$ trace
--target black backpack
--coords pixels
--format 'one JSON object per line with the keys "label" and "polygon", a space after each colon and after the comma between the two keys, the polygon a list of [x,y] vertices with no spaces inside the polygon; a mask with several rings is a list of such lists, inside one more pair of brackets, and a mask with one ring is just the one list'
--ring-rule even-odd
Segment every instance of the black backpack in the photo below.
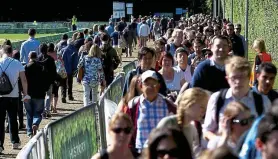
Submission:
{"label": "black backpack", "polygon": [[13,59],[8,65],[4,71],[0,65],[0,69],[2,70],[2,74],[0,76],[0,95],[5,95],[9,94],[13,91],[13,87],[11,83],[9,78],[5,72],[9,66],[13,61]]}
{"label": "black backpack", "polygon": [[[215,116],[217,124],[217,128],[218,130],[219,116],[221,108],[224,106],[225,97],[228,90],[229,89],[224,89],[220,90],[220,93],[216,103],[216,112]],[[263,104],[263,100],[261,95],[253,91],[253,96],[255,104],[255,106],[258,116],[262,115],[262,114],[264,111]]]}

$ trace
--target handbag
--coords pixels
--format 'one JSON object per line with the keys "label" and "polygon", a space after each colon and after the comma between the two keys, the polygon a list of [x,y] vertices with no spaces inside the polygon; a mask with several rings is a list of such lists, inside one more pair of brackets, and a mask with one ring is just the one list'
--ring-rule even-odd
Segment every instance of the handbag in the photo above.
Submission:
{"label": "handbag", "polygon": [[77,78],[79,81],[83,81],[82,80],[84,76],[85,71],[84,66],[83,66],[79,68],[77,74]]}

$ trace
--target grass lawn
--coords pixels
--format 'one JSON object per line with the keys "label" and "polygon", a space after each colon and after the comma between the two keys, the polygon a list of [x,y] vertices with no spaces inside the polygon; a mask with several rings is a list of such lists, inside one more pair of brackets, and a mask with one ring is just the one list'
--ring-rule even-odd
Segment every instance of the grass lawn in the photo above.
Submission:
{"label": "grass lawn", "polygon": [[[0,44],[2,44],[5,39],[8,39],[12,41],[12,42],[17,41],[24,40],[28,38],[28,34],[0,34]],[[42,37],[47,36],[54,35],[56,34],[37,34],[36,37]]]}

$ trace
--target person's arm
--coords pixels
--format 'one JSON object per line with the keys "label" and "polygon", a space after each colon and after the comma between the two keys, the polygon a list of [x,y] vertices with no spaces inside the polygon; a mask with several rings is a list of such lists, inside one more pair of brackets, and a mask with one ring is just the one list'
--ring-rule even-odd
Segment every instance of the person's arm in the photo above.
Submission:
{"label": "person's arm", "polygon": [[28,62],[24,60],[26,59],[24,59],[26,55],[24,47],[24,45],[23,44],[25,43],[23,43],[21,44],[20,53],[20,62],[26,62],[26,63]]}
{"label": "person's arm", "polygon": [[205,118],[203,126],[203,137],[207,140],[211,140],[215,138],[216,136],[215,132],[219,131],[214,129],[217,129],[217,124],[215,114],[216,116],[216,105],[218,97],[220,93],[219,92],[215,92],[217,93],[212,94],[208,102]]}
{"label": "person's arm", "polygon": [[22,86],[23,90],[23,94],[24,96],[28,95],[28,87],[27,80],[25,75],[25,71],[21,71],[19,74]]}
{"label": "person's arm", "polygon": [[193,74],[192,81],[192,87],[198,87],[206,89],[205,83],[206,85],[207,81],[203,78],[205,78],[203,71],[204,71],[204,67],[202,67],[202,65],[198,67],[197,67],[194,72]]}

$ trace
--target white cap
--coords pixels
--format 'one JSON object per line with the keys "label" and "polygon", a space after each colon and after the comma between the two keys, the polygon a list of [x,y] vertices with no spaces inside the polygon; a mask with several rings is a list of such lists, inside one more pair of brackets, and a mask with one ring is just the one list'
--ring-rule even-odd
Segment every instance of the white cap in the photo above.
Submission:
{"label": "white cap", "polygon": [[142,80],[143,83],[146,79],[150,78],[154,79],[158,81],[159,80],[157,75],[155,71],[149,70],[145,71],[141,76]]}

